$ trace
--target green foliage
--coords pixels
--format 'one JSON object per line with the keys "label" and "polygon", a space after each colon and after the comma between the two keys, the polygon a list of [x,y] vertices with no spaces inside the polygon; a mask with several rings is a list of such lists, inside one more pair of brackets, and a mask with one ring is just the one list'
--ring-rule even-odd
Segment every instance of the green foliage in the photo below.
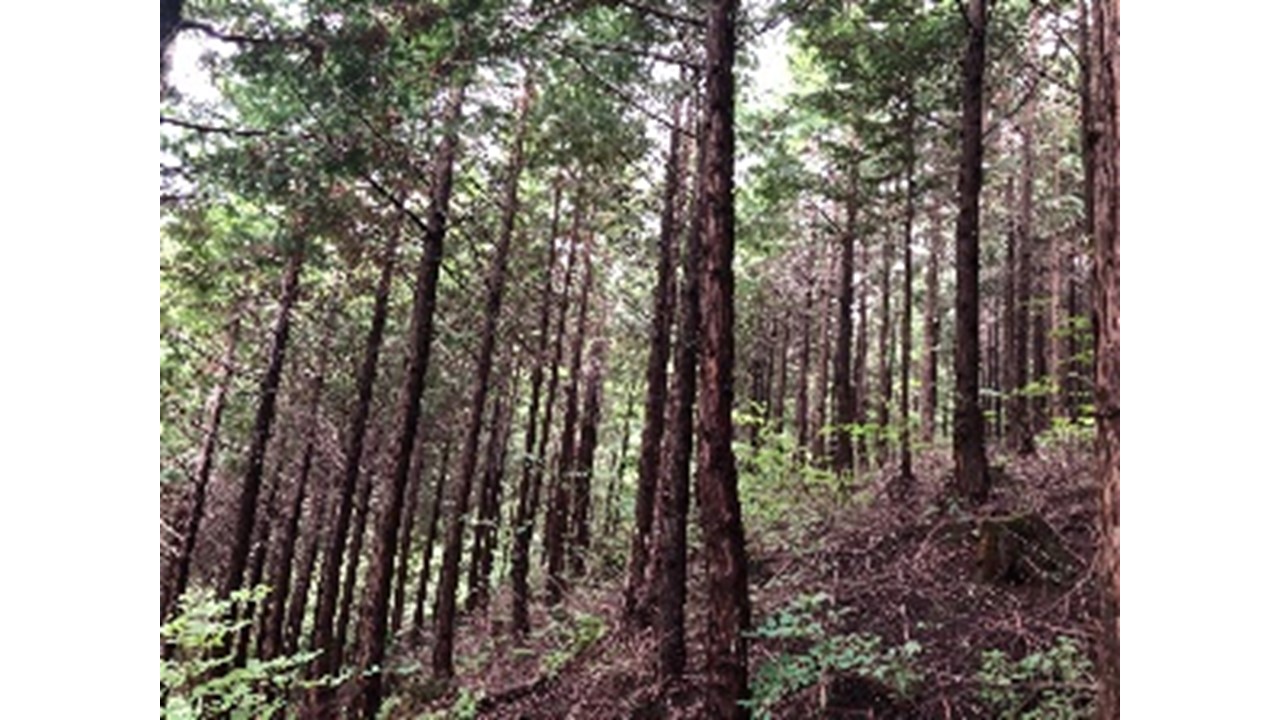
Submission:
{"label": "green foliage", "polygon": [[602,637],[607,629],[607,623],[602,617],[587,613],[574,615],[570,627],[560,629],[563,640],[560,646],[543,660],[544,672],[553,677],[569,662],[580,654]]}
{"label": "green foliage", "polygon": [[[763,422],[759,417],[741,416],[734,421],[742,425],[759,424],[758,443],[734,442],[734,448],[738,464],[739,492],[745,518],[753,526],[767,530],[810,525],[819,521],[824,515],[819,509],[832,503],[846,502],[849,498],[849,479],[808,463],[805,450],[798,447],[794,434]],[[809,498],[807,502],[797,502],[798,497]]]}
{"label": "green foliage", "polygon": [[479,704],[484,695],[473,693],[469,688],[462,688],[452,706],[444,710],[427,712],[419,720],[471,720],[476,717],[479,711]]}
{"label": "green foliage", "polygon": [[761,665],[752,681],[751,699],[745,704],[752,709],[753,717],[767,719],[771,717],[770,708],[794,692],[814,685],[834,674],[852,673],[881,682],[902,696],[909,695],[921,678],[913,660],[922,650],[918,643],[909,641],[898,647],[884,648],[880,637],[866,633],[832,634],[831,629],[842,613],[832,607],[833,599],[827,592],[799,596],[781,610],[768,617],[750,636],[758,639],[784,641],[788,644],[809,644],[803,652],[789,652],[774,656]]}
{"label": "green foliage", "polygon": [[1091,664],[1077,643],[1069,637],[1059,636],[1054,646],[1046,650],[1030,653],[1014,663],[1002,650],[990,650],[983,653],[981,669],[976,674],[980,686],[979,697],[994,718],[1001,720],[1075,720],[1093,717]]}
{"label": "green foliage", "polygon": [[208,590],[190,592],[183,596],[178,616],[160,629],[161,640],[175,648],[172,658],[161,660],[161,717],[165,720],[195,720],[199,718],[226,717],[234,720],[270,717],[286,708],[291,691],[301,686],[301,671],[318,653],[306,652],[266,661],[250,658],[244,667],[223,670],[232,662],[231,638],[242,628],[250,624],[251,620],[233,621],[233,607],[237,604],[260,602],[271,592],[265,585],[249,590],[238,591],[229,599],[218,599]]}

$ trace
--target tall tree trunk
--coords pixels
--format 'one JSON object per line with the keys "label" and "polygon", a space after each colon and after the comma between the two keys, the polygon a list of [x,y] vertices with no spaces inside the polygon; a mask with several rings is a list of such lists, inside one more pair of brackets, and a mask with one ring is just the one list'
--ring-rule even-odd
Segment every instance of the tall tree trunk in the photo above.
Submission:
{"label": "tall tree trunk", "polygon": [[892,401],[892,345],[891,341],[892,269],[894,258],[892,238],[886,233],[882,245],[881,271],[880,282],[881,312],[879,324],[878,363],[879,394],[877,400],[877,418],[878,428],[875,438],[875,451],[878,464],[888,463],[889,457],[888,431],[890,423],[890,409]]}
{"label": "tall tree trunk", "polygon": [[912,343],[912,287],[913,283],[912,246],[916,188],[915,173],[915,132],[914,99],[909,99],[907,123],[907,150],[908,156],[906,186],[906,201],[903,244],[904,270],[901,339],[902,354],[900,372],[901,396],[900,419],[900,480],[907,487],[914,485],[915,481],[912,465],[910,422],[910,401],[911,395],[910,378]]}
{"label": "tall tree trunk", "polygon": [[241,330],[240,309],[234,311],[227,333],[226,349],[218,365],[218,378],[213,393],[208,402],[208,420],[197,463],[191,508],[184,532],[180,553],[176,561],[175,578],[167,596],[162,602],[162,620],[171,616],[175,605],[187,588],[193,558],[206,503],[208,487],[215,459],[221,422],[225,409],[227,396],[234,376],[235,356]]}
{"label": "tall tree trunk", "polygon": [[1021,224],[1022,220],[1020,213],[1014,214],[1015,194],[1012,174],[1007,181],[1006,204],[1010,212],[1010,223],[1008,235],[1007,266],[1009,292],[1006,297],[1006,333],[1004,391],[1009,409],[1008,435],[1009,447],[1020,454],[1027,454],[1033,450],[1027,393],[1028,340],[1030,321],[1030,305],[1031,253],[1030,240]]}
{"label": "tall tree trunk", "polygon": [[985,448],[982,413],[979,398],[980,353],[979,348],[979,208],[982,180],[982,107],[987,5],[986,0],[968,0],[967,12],[968,42],[963,64],[961,158],[958,187],[959,201],[956,242],[956,383],[953,446],[958,486],[971,503],[978,504],[986,500],[990,490],[990,480]]}
{"label": "tall tree trunk", "polygon": [[771,402],[772,412],[772,417],[776,422],[776,431],[781,432],[785,429],[786,415],[786,401],[788,385],[788,373],[789,369],[788,352],[791,339],[791,310],[783,299],[780,318],[781,336],[780,342],[774,346],[777,348],[778,380],[775,399]]}
{"label": "tall tree trunk", "polygon": [[605,519],[603,534],[607,537],[613,537],[620,519],[618,508],[617,496],[624,477],[629,458],[628,454],[630,447],[632,422],[634,418],[637,394],[634,386],[628,386],[626,393],[626,406],[623,414],[620,440],[613,465],[613,471],[606,494],[604,513]]}
{"label": "tall tree trunk", "polygon": [[733,191],[734,143],[733,72],[737,0],[714,0],[708,7],[706,57],[707,68],[705,158],[701,180],[706,197],[703,236],[705,243],[700,276],[701,298],[700,396],[698,402],[698,485],[700,522],[704,539],[708,600],[706,685],[708,713],[713,717],[746,719],[749,711],[740,703],[749,697],[747,667],[750,620],[745,542],[737,486],[732,423],[734,354],[733,254],[735,237]]}
{"label": "tall tree trunk", "polygon": [[[841,237],[837,298],[837,327],[834,362],[835,436],[834,469],[838,475],[853,471],[853,454],[851,428],[857,412],[854,391],[850,384],[850,360],[852,321],[854,246],[857,208],[857,169],[851,173],[846,210],[847,225]],[[865,360],[865,296],[860,299],[859,355],[861,360]],[[860,386],[861,378],[858,374],[854,379]]]}
{"label": "tall tree trunk", "polygon": [[933,203],[930,221],[930,249],[926,275],[926,286],[924,332],[924,354],[922,371],[921,406],[922,425],[921,432],[923,441],[932,445],[936,434],[936,418],[938,411],[938,387],[939,347],[941,340],[940,294],[939,268],[942,250],[941,203]]}
{"label": "tall tree trunk", "polygon": [[[581,376],[583,349],[587,330],[586,320],[593,283],[593,269],[589,235],[582,239],[583,265],[583,280],[578,303],[578,312],[565,399],[565,413],[553,492],[549,495],[552,501],[548,509],[545,540],[547,573],[546,592],[548,605],[556,605],[562,600],[566,585],[564,576],[566,547],[571,499],[571,482],[575,467],[575,444],[579,414],[579,385]],[[579,217],[585,199],[580,192],[576,205],[574,226],[581,231]]]}
{"label": "tall tree trunk", "polygon": [[[707,203],[704,183],[697,183],[688,226],[683,260],[679,326],[672,391],[668,403],[669,419],[661,457],[660,489],[656,514],[656,546],[650,571],[652,604],[656,606],[659,672],[666,679],[678,678],[684,671],[686,662],[685,607],[687,596],[687,533],[690,498],[690,463],[693,451],[694,405],[697,392],[701,313],[700,296],[703,221]],[[706,153],[703,149],[698,156],[698,178],[705,177]],[[699,135],[707,137],[704,123]]]}
{"label": "tall tree trunk", "polygon": [[[380,353],[386,324],[398,237],[394,233],[388,236],[381,260],[382,267],[374,295],[374,305],[356,385],[357,399],[347,437],[346,453],[335,521],[331,530],[320,581],[320,593],[315,616],[313,648],[321,652],[312,670],[316,677],[334,674],[338,670],[345,640],[345,622],[335,632],[334,619],[339,610],[339,591],[354,583],[354,571],[359,562],[359,548],[362,543],[365,512],[361,510],[352,542],[353,549],[348,562],[349,568],[340,585],[340,578],[343,574],[343,561],[348,540],[360,477]],[[314,697],[318,706],[328,703],[333,694],[322,687]],[[350,597],[348,593],[343,603],[349,617]],[[361,508],[367,508],[367,492],[361,492],[366,499],[360,503]]]}
{"label": "tall tree trunk", "polygon": [[645,582],[645,569],[648,563],[651,530],[654,514],[654,499],[663,440],[668,387],[667,366],[671,351],[671,327],[674,313],[676,208],[682,183],[681,172],[684,164],[681,155],[680,101],[673,103],[672,122],[664,184],[663,206],[657,243],[658,265],[656,282],[653,293],[653,312],[650,330],[646,384],[645,417],[637,466],[638,476],[635,498],[635,522],[632,534],[628,568],[628,580],[624,594],[624,613],[630,623],[647,624],[648,620],[640,610],[638,601]]}
{"label": "tall tree trunk", "polygon": [[481,476],[482,480],[477,501],[477,519],[474,524],[470,562],[468,569],[466,607],[468,613],[477,609],[487,612],[489,599],[489,582],[492,571],[492,558],[499,527],[501,494],[511,423],[511,410],[519,385],[519,367],[512,373],[512,358],[506,358],[500,371],[485,450],[485,463]]}
{"label": "tall tree trunk", "polygon": [[590,546],[590,517],[595,455],[597,448],[604,375],[605,347],[603,338],[596,338],[592,343],[586,381],[586,393],[583,405],[581,426],[575,463],[576,479],[573,510],[573,531],[571,560],[571,572],[578,577],[584,575],[586,568],[586,554]]}
{"label": "tall tree trunk", "polygon": [[[266,567],[272,534],[279,518],[277,510],[277,498],[287,454],[286,443],[282,440],[276,443],[274,467],[267,480],[267,493],[262,511],[258,512],[255,523],[253,548],[248,566],[245,588],[257,588],[262,582]],[[233,667],[243,667],[249,655],[249,650],[255,619],[259,615],[260,605],[255,601],[246,604],[241,616],[244,621],[237,634]],[[258,627],[257,638],[263,637],[262,628]],[[257,651],[261,654],[261,644]]]}
{"label": "tall tree trunk", "polygon": [[[1020,263],[1021,283],[1026,289],[1022,297],[1027,306],[1023,312],[1027,319],[1033,372],[1029,379],[1041,387],[1047,371],[1045,313],[1043,280],[1044,254],[1034,230],[1035,141],[1036,102],[1034,88],[1024,109],[1020,124],[1022,139],[1021,173],[1017,224],[1022,262]],[[1018,448],[1020,454],[1031,454],[1035,452],[1034,435],[1045,428],[1045,394],[1038,393],[1024,400],[1024,432]],[[1036,22],[1034,12],[1031,21],[1034,41]]]}
{"label": "tall tree trunk", "polygon": [[1097,429],[1096,446],[1100,492],[1102,620],[1103,630],[1099,660],[1100,693],[1097,716],[1103,720],[1113,720],[1120,717],[1120,378],[1120,269],[1119,220],[1120,202],[1119,147],[1119,0],[1094,0],[1091,50],[1091,87],[1092,98],[1088,145],[1094,171],[1093,182],[1094,303],[1096,350],[1095,400],[1097,409]]}
{"label": "tall tree trunk", "polygon": [[333,504],[324,492],[312,495],[309,528],[298,576],[290,595],[286,615],[283,644],[281,654],[290,655],[296,653],[302,643],[302,628],[321,542],[327,520],[331,514],[328,509]]}
{"label": "tall tree trunk", "polygon": [[[829,375],[831,339],[831,302],[830,286],[833,275],[830,248],[825,241],[821,245],[821,259],[819,297],[817,305],[820,319],[818,335],[819,353],[816,381],[817,390],[815,416],[810,437],[810,461],[825,466],[831,461],[828,455],[831,444],[828,439],[827,422],[828,397],[832,394]],[[846,459],[851,466],[852,459],[850,450]],[[852,308],[845,308],[846,312]]]}
{"label": "tall tree trunk", "polygon": [[797,457],[803,457],[809,441],[809,413],[808,390],[810,370],[811,315],[813,308],[813,295],[810,281],[806,286],[804,305],[800,327],[800,353],[798,375],[796,386],[796,399],[795,422],[797,434]]}
{"label": "tall tree trunk", "polygon": [[241,588],[252,545],[258,501],[264,473],[264,462],[275,418],[277,398],[281,380],[291,324],[293,309],[300,293],[300,277],[305,255],[305,244],[301,238],[296,238],[290,251],[283,276],[280,302],[273,328],[268,367],[260,382],[258,394],[258,403],[246,465],[246,473],[240,496],[232,547],[222,588],[224,597]]}
{"label": "tall tree trunk", "polygon": [[400,629],[403,619],[411,554],[411,548],[420,502],[421,487],[425,484],[426,423],[425,419],[420,419],[409,472],[408,496],[404,508],[404,514],[396,553],[395,580],[390,621],[390,633],[394,636]]}
{"label": "tall tree trunk", "polygon": [[[858,287],[858,324],[855,341],[852,389],[853,422],[862,429],[866,427],[869,405],[868,398],[869,392],[867,376],[869,344],[868,309],[870,254],[867,237],[863,237],[862,241],[859,245],[860,257],[860,265],[864,270],[864,276]],[[866,432],[859,432],[857,436],[857,451],[858,465],[865,467],[870,465]]]}
{"label": "tall tree trunk", "polygon": [[[557,182],[554,191],[552,222],[547,244],[548,255],[543,283],[539,325],[539,339],[538,360],[532,372],[530,402],[527,410],[524,455],[518,493],[511,562],[512,606],[512,630],[517,639],[523,639],[530,630],[528,607],[529,592],[528,579],[530,561],[529,557],[539,499],[541,480],[545,471],[544,461],[551,409],[553,405],[565,318],[563,309],[560,313],[554,360],[549,366],[547,354],[550,344],[550,316],[553,300],[553,283],[558,254],[556,243],[560,216],[561,188]],[[539,431],[540,393],[545,370],[550,372],[546,420]],[[571,280],[573,251],[566,274],[566,297]]]}
{"label": "tall tree trunk", "polygon": [[[519,178],[524,168],[524,147],[532,89],[532,76],[526,74],[525,87],[517,106],[517,127],[504,186],[503,217],[488,283],[484,322],[471,404],[471,414],[464,444],[460,474],[455,488],[454,505],[446,536],[434,616],[435,640],[432,656],[432,669],[437,678],[447,678],[453,675],[453,648],[459,569],[463,540],[463,529],[475,473],[481,424],[488,393],[506,280],[509,253],[519,201]],[[380,685],[372,684],[366,687],[366,712],[373,717],[380,699]],[[380,653],[371,661],[381,663]]]}
{"label": "tall tree trunk", "polygon": [[272,593],[269,603],[265,631],[259,642],[262,658],[268,660],[280,654],[284,646],[284,627],[286,602],[292,583],[292,576],[303,507],[313,467],[318,433],[318,415],[321,395],[329,362],[329,347],[335,313],[330,313],[320,354],[319,365],[311,378],[308,407],[305,423],[305,443],[298,477],[290,500],[271,581]]}
{"label": "tall tree trunk", "polygon": [[[346,660],[349,637],[350,618],[356,605],[356,587],[360,564],[363,557],[369,517],[373,500],[373,491],[378,472],[372,468],[361,478],[354,509],[353,525],[347,553],[348,560],[343,570],[340,596],[338,601],[337,618],[334,636],[334,646],[335,650],[334,669],[340,669]],[[375,425],[370,448],[377,448],[381,446],[380,436],[383,428]],[[371,453],[375,458],[377,453]]]}
{"label": "tall tree trunk", "polygon": [[437,476],[434,485],[432,500],[428,513],[425,530],[425,538],[422,551],[422,562],[415,594],[415,608],[413,618],[413,630],[419,634],[425,627],[425,606],[431,561],[435,545],[444,496],[444,492],[448,484],[450,463],[450,453],[451,445],[446,441],[441,446]]}

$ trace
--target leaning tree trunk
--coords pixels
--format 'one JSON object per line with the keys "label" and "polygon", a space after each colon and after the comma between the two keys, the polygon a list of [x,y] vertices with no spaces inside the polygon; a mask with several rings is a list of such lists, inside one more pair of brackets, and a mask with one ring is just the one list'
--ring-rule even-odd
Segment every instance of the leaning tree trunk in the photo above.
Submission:
{"label": "leaning tree trunk", "polygon": [[197,463],[191,510],[184,532],[182,545],[175,569],[175,578],[167,596],[162,602],[162,620],[171,616],[174,605],[186,590],[206,502],[208,486],[215,458],[219,432],[229,390],[234,375],[235,357],[241,329],[240,313],[238,309],[232,318],[228,331],[227,345],[218,367],[218,380],[208,404],[208,422]]}
{"label": "leaning tree trunk", "polygon": [[[345,623],[335,632],[334,621],[339,609],[339,591],[348,583],[339,581],[343,574],[343,562],[356,503],[356,495],[360,479],[360,465],[363,458],[380,353],[387,319],[391,286],[393,279],[398,232],[388,236],[381,260],[382,268],[375,291],[373,309],[356,386],[357,399],[348,433],[341,487],[339,491],[337,512],[326,549],[313,631],[313,648],[321,653],[313,669],[315,677],[330,675],[338,670],[345,640]],[[363,537],[364,513],[360,513],[357,531],[352,542],[355,546],[349,559],[347,575],[354,579],[353,572],[359,561],[358,549]],[[328,702],[332,694],[321,688],[316,697],[318,704]],[[350,595],[343,606],[349,609]]]}
{"label": "leaning tree trunk", "polygon": [[300,293],[300,276],[305,254],[305,244],[299,237],[290,251],[282,282],[281,298],[273,329],[268,367],[260,382],[258,394],[258,404],[248,454],[245,479],[241,492],[232,546],[222,589],[224,597],[241,588],[244,575],[252,547],[258,501],[263,479],[266,452],[271,436],[294,306]]}
{"label": "leaning tree trunk", "polygon": [[968,42],[963,65],[961,158],[958,188],[959,202],[956,241],[956,292],[955,415],[953,446],[957,483],[962,493],[974,504],[985,502],[991,489],[984,441],[983,420],[979,398],[980,349],[979,344],[979,208],[982,180],[982,106],[987,0],[968,0],[967,14]]}
{"label": "leaning tree trunk", "polygon": [[331,314],[320,352],[319,365],[311,379],[306,420],[305,441],[298,477],[290,500],[271,581],[272,593],[269,603],[265,630],[259,642],[263,659],[268,660],[282,653],[284,642],[284,624],[287,597],[292,584],[292,576],[303,507],[313,468],[318,434],[318,415],[321,395],[329,362],[329,346],[334,313]]}
{"label": "leaning tree trunk", "polygon": [[706,202],[702,218],[705,247],[700,270],[701,300],[700,394],[698,401],[698,478],[699,512],[704,541],[708,597],[706,648],[706,706],[711,717],[747,719],[749,713],[742,702],[748,698],[748,638],[750,623],[746,552],[732,442],[733,437],[734,305],[733,251],[735,241],[733,191],[734,143],[733,72],[737,0],[715,0],[708,6],[706,56],[705,141],[701,180]]}
{"label": "leaning tree trunk", "polygon": [[627,583],[624,595],[624,612],[629,622],[646,624],[648,620],[639,610],[639,597],[645,582],[645,569],[648,563],[655,494],[665,420],[665,409],[668,389],[667,366],[671,350],[671,327],[674,311],[674,245],[676,206],[680,193],[682,161],[680,154],[680,102],[673,105],[672,124],[666,169],[662,213],[657,244],[658,258],[657,278],[653,293],[653,312],[649,338],[649,353],[646,374],[647,387],[635,499],[635,523],[631,540]]}
{"label": "leaning tree trunk", "polygon": [[441,444],[438,472],[434,485],[432,500],[428,513],[425,530],[425,537],[422,550],[422,561],[415,593],[415,607],[412,624],[415,633],[421,633],[425,626],[425,606],[431,562],[438,530],[441,507],[448,478],[451,445],[446,441]]}
{"label": "leaning tree trunk", "polygon": [[1097,716],[1103,720],[1113,720],[1120,717],[1120,533],[1120,383],[1119,110],[1119,0],[1095,0],[1090,50],[1092,70],[1089,154],[1093,160],[1093,234],[1095,263],[1094,304],[1097,362],[1095,380],[1098,474],[1101,496],[1100,504],[1102,615],[1103,634],[1099,656],[1100,693]]}
{"label": "leaning tree trunk", "polygon": [[332,504],[325,493],[312,495],[308,536],[303,554],[298,576],[291,591],[285,621],[284,636],[281,655],[291,655],[296,653],[302,642],[302,628],[316,563],[319,555],[321,540],[330,513],[329,508]]}
{"label": "leaning tree trunk", "polygon": [[[505,180],[502,223],[488,280],[484,322],[471,403],[471,414],[464,442],[461,468],[455,491],[452,514],[448,524],[435,607],[435,642],[432,655],[433,673],[440,678],[452,677],[453,672],[453,648],[456,608],[464,525],[476,468],[481,425],[489,389],[506,280],[509,254],[519,203],[519,179],[524,166],[524,147],[532,88],[532,76],[526,76],[525,87],[517,106],[517,127]],[[373,718],[380,700],[380,682],[366,685],[366,712]],[[385,647],[381,637],[372,635],[376,642],[368,660],[380,665]]]}

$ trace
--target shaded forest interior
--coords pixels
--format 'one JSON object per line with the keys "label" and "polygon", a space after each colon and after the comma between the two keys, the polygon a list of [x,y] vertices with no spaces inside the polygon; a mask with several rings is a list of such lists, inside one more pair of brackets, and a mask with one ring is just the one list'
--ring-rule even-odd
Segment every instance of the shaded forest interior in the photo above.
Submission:
{"label": "shaded forest interior", "polygon": [[161,4],[161,453],[160,582],[161,717],[440,718],[1119,718],[1119,24],[1117,0],[761,2],[443,3],[194,0]]}

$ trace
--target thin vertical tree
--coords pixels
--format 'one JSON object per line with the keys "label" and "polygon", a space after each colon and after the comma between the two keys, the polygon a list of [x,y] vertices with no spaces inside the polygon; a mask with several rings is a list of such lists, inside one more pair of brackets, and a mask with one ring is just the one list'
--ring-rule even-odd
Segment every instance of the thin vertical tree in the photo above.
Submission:
{"label": "thin vertical tree", "polygon": [[674,311],[675,223],[676,205],[680,190],[682,162],[680,156],[680,104],[678,100],[673,102],[672,121],[665,175],[662,213],[657,241],[658,264],[656,281],[653,292],[653,307],[646,374],[646,393],[641,444],[637,465],[638,477],[635,498],[635,516],[628,567],[628,579],[624,594],[624,611],[629,622],[647,624],[648,620],[639,610],[638,600],[644,584],[654,512],[654,501],[664,429],[668,387],[667,368],[671,350],[671,328]]}
{"label": "thin vertical tree", "polygon": [[1095,393],[1097,412],[1096,448],[1100,499],[1102,618],[1103,632],[1099,657],[1100,693],[1097,716],[1102,720],[1114,720],[1120,717],[1120,533],[1120,277],[1119,214],[1120,210],[1119,143],[1119,0],[1094,0],[1090,49],[1092,102],[1087,145],[1094,173],[1090,190],[1093,198],[1094,302],[1096,356]]}
{"label": "thin vertical tree", "polygon": [[[851,180],[846,201],[846,226],[840,238],[840,257],[838,265],[837,314],[833,378],[835,441],[833,464],[837,474],[853,471],[853,452],[851,428],[855,420],[855,408],[854,389],[851,385],[850,355],[852,343],[853,282],[854,252],[857,212],[857,176],[855,159],[851,174]],[[860,326],[859,349],[864,358],[864,329]],[[861,322],[865,326],[865,303],[861,307]]]}
{"label": "thin vertical tree", "polygon": [[982,409],[979,398],[980,347],[979,342],[979,206],[982,182],[983,91],[985,63],[987,0],[970,0],[962,8],[967,27],[967,46],[963,62],[961,156],[958,186],[959,204],[956,237],[956,289],[955,416],[953,432],[953,450],[958,487],[970,502],[977,504],[986,501],[990,490],[990,479],[985,447]]}
{"label": "thin vertical tree", "polygon": [[698,490],[700,523],[705,544],[704,557],[708,589],[706,649],[706,708],[711,717],[747,719],[749,713],[742,702],[748,698],[748,634],[750,623],[746,552],[733,449],[734,295],[734,75],[736,0],[712,0],[707,9],[704,160],[700,180],[706,198],[702,216],[704,248],[700,270],[701,296],[698,419]]}

